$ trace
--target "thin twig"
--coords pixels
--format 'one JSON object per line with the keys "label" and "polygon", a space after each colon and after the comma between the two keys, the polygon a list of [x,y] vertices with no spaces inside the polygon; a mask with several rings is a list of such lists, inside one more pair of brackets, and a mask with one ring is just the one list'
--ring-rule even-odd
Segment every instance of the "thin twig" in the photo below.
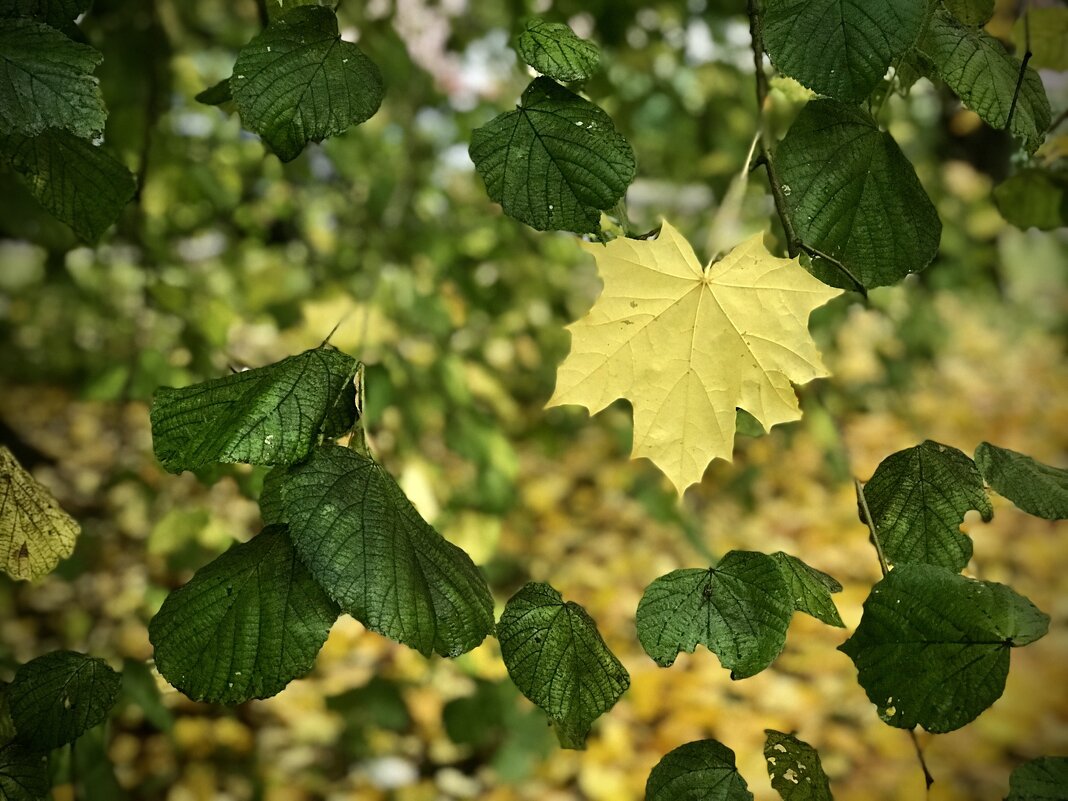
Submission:
{"label": "thin twig", "polygon": [[926,762],[924,754],[915,731],[915,729],[910,729],[909,734],[914,745],[917,757],[922,769],[926,786],[926,792],[929,794],[931,786],[934,784],[934,778],[930,771]]}
{"label": "thin twig", "polygon": [[1068,119],[1068,109],[1065,109],[1054,119],[1048,130],[1049,134],[1053,132]]}
{"label": "thin twig", "polygon": [[1025,0],[1023,14],[1025,46],[1025,51],[1005,124],[1004,129],[1009,130],[1016,107],[1026,73],[1028,63],[1032,56],[1030,39],[1029,16],[1029,4]]}
{"label": "thin twig", "polygon": [[871,515],[862,484],[858,479],[854,478],[855,489],[858,501],[863,513],[864,521],[869,528],[871,540],[876,550],[882,574],[884,577],[889,573],[888,564],[882,548],[875,524]]}

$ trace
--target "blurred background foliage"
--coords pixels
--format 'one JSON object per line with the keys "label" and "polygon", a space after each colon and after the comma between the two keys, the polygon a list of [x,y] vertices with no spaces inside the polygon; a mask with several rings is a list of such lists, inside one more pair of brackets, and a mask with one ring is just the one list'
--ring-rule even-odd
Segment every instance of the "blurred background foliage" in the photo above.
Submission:
{"label": "blurred background foliage", "polygon": [[[895,287],[840,298],[814,315],[812,328],[835,376],[801,390],[805,419],[758,438],[739,437],[733,464],[717,462],[679,506],[666,479],[646,461],[630,461],[630,410],[622,401],[591,420],[581,408],[542,410],[569,342],[564,325],[585,313],[600,287],[593,266],[569,234],[540,234],[502,216],[475,174],[466,150],[471,130],[515,103],[528,79],[509,46],[525,15],[540,13],[602,43],[604,68],[585,88],[632,142],[640,168],[627,200],[635,230],[648,230],[666,215],[704,251],[764,228],[782,242],[761,172],[710,228],[756,132],[752,64],[741,2],[609,0],[346,0],[338,10],[344,32],[382,67],[389,93],[373,119],[283,166],[228,111],[194,103],[194,94],[228,76],[236,51],[261,25],[252,0],[96,0],[81,28],[106,58],[98,72],[110,113],[105,139],[140,176],[142,189],[104,245],[88,250],[43,212],[10,174],[0,174],[0,418],[2,438],[85,527],[75,554],[52,575],[30,586],[0,578],[0,681],[20,662],[57,647],[84,649],[125,667],[124,699],[115,718],[56,766],[56,799],[70,799],[72,769],[91,798],[264,801],[367,799],[638,799],[658,757],[687,740],[712,736],[732,747],[757,799],[773,798],[761,754],[764,727],[793,730],[820,750],[837,799],[916,799],[923,782],[908,736],[881,724],[837,646],[847,635],[799,615],[778,663],[759,676],[735,684],[704,649],[661,670],[639,650],[632,617],[643,587],[657,575],[740,548],[789,551],[843,581],[842,614],[851,628],[879,568],[857,517],[850,476],[866,479],[885,455],[929,437],[971,452],[983,438],[1057,465],[1068,464],[1068,373],[1064,364],[1068,303],[1068,232],[1017,231],[998,215],[991,188],[1023,164],[1012,142],[923,80],[881,115],[914,164],[944,223],[940,255],[928,269]],[[153,390],[270,362],[319,343],[340,322],[332,342],[367,363],[367,420],[376,451],[427,519],[484,567],[500,603],[526,579],[546,580],[587,608],[634,678],[630,692],[596,725],[587,752],[560,751],[543,717],[510,686],[493,641],[454,661],[427,660],[342,618],[309,675],[273,699],[227,708],[193,703],[166,686],[152,670],[146,624],[167,593],[219,552],[257,531],[260,472],[234,466],[169,477],[152,458],[147,411]],[[1006,695],[973,725],[947,736],[921,736],[935,780],[931,799],[1002,798],[1012,766],[1037,755],[1068,752],[1068,550],[1056,525],[1018,513],[1006,502],[989,525],[968,518],[976,546],[970,574],[1011,584],[1054,618],[1049,637],[1014,654]],[[776,79],[770,112],[780,134],[805,99],[799,86]],[[1016,3],[1001,1],[988,30],[1011,42]],[[1044,71],[1055,115],[1068,105],[1065,75]],[[1064,125],[1036,157],[1050,164],[1068,154]]]}

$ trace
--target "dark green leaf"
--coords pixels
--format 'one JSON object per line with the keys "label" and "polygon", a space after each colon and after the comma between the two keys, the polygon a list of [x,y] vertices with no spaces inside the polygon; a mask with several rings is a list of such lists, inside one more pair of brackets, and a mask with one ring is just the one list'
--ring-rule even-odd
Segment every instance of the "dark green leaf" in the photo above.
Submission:
{"label": "dark green leaf", "polygon": [[1055,521],[1068,518],[1068,471],[1047,465],[1023,454],[984,442],[977,447],[975,461],[983,478],[996,492],[1012,501],[1020,509],[1030,514]]}
{"label": "dark green leaf", "polygon": [[80,239],[89,243],[96,243],[105,231],[116,221],[136,191],[136,181],[125,165],[108,150],[61,129],[48,129],[33,137],[0,135],[0,158],[7,160],[43,208],[71,228]]}
{"label": "dark green leaf", "polygon": [[[939,217],[909,162],[888,133],[880,131],[872,118],[863,110],[831,100],[817,100],[808,102],[775,151],[782,190],[793,225],[804,243],[838,260],[868,289],[890,284],[926,267],[937,253],[941,230]],[[846,283],[838,283],[844,288],[852,288]]]}
{"label": "dark green leaf", "polygon": [[842,591],[842,585],[831,576],[808,565],[801,560],[781,551],[771,554],[787,584],[794,609],[810,615],[832,626],[845,627],[830,595]]}
{"label": "dark green leaf", "polygon": [[156,667],[166,680],[194,700],[234,704],[275,695],[294,679],[309,673],[339,610],[300,562],[283,526],[270,526],[248,542],[235,545],[208,565],[200,569],[187,584],[171,593],[149,625],[149,635],[155,650]]}
{"label": "dark green leaf", "polygon": [[47,755],[34,752],[17,743],[11,743],[0,748],[0,801],[39,801],[47,796],[51,787]]}
{"label": "dark green leaf", "polygon": [[752,801],[753,795],[748,790],[746,782],[737,770],[734,752],[716,740],[707,739],[688,743],[672,750],[661,759],[651,772],[646,785],[646,801]]}
{"label": "dark green leaf", "polygon": [[0,78],[0,134],[35,135],[50,127],[64,128],[81,137],[91,137],[103,131],[106,111],[97,80],[92,74],[102,57],[99,52],[88,46],[74,42],[62,33],[46,24],[27,19],[0,19],[0,60],[4,65]]}
{"label": "dark green leaf", "polygon": [[561,82],[581,81],[590,77],[596,69],[600,58],[598,45],[578,37],[566,24],[548,22],[538,19],[531,19],[518,37],[518,52],[523,61],[543,75]]}
{"label": "dark green leaf", "polygon": [[506,214],[538,230],[563,230],[585,233],[599,230],[600,210],[611,208],[623,196],[637,169],[631,147],[602,109],[547,78],[538,78],[528,86],[517,109],[499,116],[473,132],[469,153],[493,200],[499,202]]}
{"label": "dark green leaf", "polygon": [[775,560],[765,554],[743,551],[730,551],[714,568],[676,570],[658,578],[647,587],[637,609],[637,629],[642,648],[662,667],[671,666],[680,651],[693,652],[698,644],[703,644],[717,655],[722,665],[730,670],[732,679],[747,678],[767,668],[782,650],[793,609],[789,587]]}
{"label": "dark green leaf", "polygon": [[236,61],[230,87],[244,125],[259,135],[283,162],[293,160],[311,140],[317,142],[366,121],[378,110],[384,95],[384,84],[378,67],[354,44],[340,39],[337,18],[330,9],[319,6],[299,6],[273,19],[266,29],[241,50]]}
{"label": "dark green leaf", "polygon": [[493,628],[493,602],[484,578],[464,551],[452,544],[425,522],[389,474],[373,461],[347,448],[329,446],[316,449],[309,461],[291,468],[282,485],[283,515],[290,525],[297,552],[322,587],[350,614],[371,629],[416,649],[425,655],[435,652],[452,658],[477,646]]}
{"label": "dark green leaf", "polygon": [[[941,79],[959,96],[963,103],[992,127],[1005,129],[1020,73],[1021,61],[1009,54],[1001,43],[981,30],[963,26],[944,11],[936,11],[917,48],[935,65]],[[1011,122],[1010,131],[1022,141],[1028,152],[1034,152],[1041,144],[1051,123],[1051,110],[1041,79],[1034,70],[1027,68]]]}
{"label": "dark green leaf", "polygon": [[226,78],[199,93],[195,96],[195,100],[200,103],[207,105],[220,105],[229,102],[233,99],[231,91],[231,78]]}
{"label": "dark green leaf", "polygon": [[161,388],[156,394],[151,411],[153,445],[158,460],[171,472],[189,471],[213,462],[241,462],[265,465],[289,464],[304,459],[317,443],[335,407],[340,405],[351,424],[355,419],[355,407],[349,400],[357,361],[331,347],[325,345],[261,368],[247,370],[181,389]]}
{"label": "dark green leaf", "polygon": [[0,746],[5,745],[15,737],[16,733],[15,727],[10,715],[9,700],[9,684],[6,682],[0,682]]}
{"label": "dark green leaf", "polygon": [[972,553],[972,541],[959,529],[967,510],[978,510],[985,521],[990,519],[994,513],[984,489],[982,479],[973,461],[959,450],[929,440],[917,446],[892,454],[881,462],[871,479],[864,487],[864,493],[887,560],[892,564],[921,563],[936,565],[959,571],[967,565]]}
{"label": "dark green leaf", "polygon": [[1014,769],[1010,778],[1010,792],[1004,801],[1068,801],[1068,757],[1058,756],[1044,756],[1025,763]]}
{"label": "dark green leaf", "polygon": [[508,601],[497,627],[502,656],[512,681],[526,697],[546,712],[555,726],[558,738],[563,748],[582,749],[594,720],[613,706],[631,684],[629,674],[603,641],[593,620],[579,604],[564,601],[560,593],[546,583],[528,583]]}
{"label": "dark green leaf", "polygon": [[264,478],[259,501],[262,519],[265,524],[286,524],[283,508],[282,486],[288,473],[284,466],[278,466],[269,471]]}
{"label": "dark green leaf", "polygon": [[21,17],[32,17],[56,28],[63,30],[78,17],[89,9],[91,0],[0,0],[0,18]]}
{"label": "dark green leaf", "polygon": [[767,0],[764,14],[764,42],[772,61],[780,71],[819,93],[845,101],[857,102],[865,98],[880,81],[893,61],[910,49],[920,32],[923,23],[926,0]]}
{"label": "dark green leaf", "polygon": [[19,668],[10,687],[10,712],[18,734],[18,741],[35,750],[48,751],[73,741],[88,729],[105,720],[117,697],[122,677],[101,660],[73,651],[55,651],[32,660]]}
{"label": "dark green leaf", "polygon": [[767,737],[764,748],[764,754],[772,786],[785,801],[832,801],[833,797],[817,751],[812,746],[790,734],[765,729]]}
{"label": "dark green leaf", "polygon": [[946,568],[914,563],[895,568],[875,586],[864,604],[863,618],[855,634],[838,648],[855,662],[860,683],[886,723],[906,730],[918,725],[934,733],[950,732],[967,724],[1001,697],[1009,667],[1009,648],[1029,644],[1045,635],[1050,618],[1006,585],[966,578]]}
{"label": "dark green leaf", "polygon": [[944,0],[945,7],[955,18],[966,25],[977,26],[985,24],[993,14],[995,6],[995,0]]}
{"label": "dark green leaf", "polygon": [[1020,229],[1035,227],[1041,230],[1051,230],[1068,224],[1068,176],[1037,168],[1024,168],[994,188],[993,194],[995,202],[1003,218]]}

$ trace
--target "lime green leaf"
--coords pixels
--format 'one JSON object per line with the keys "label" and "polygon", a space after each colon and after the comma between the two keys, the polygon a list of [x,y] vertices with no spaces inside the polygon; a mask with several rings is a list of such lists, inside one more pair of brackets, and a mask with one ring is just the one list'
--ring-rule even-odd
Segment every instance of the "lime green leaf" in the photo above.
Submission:
{"label": "lime green leaf", "polygon": [[1012,501],[1020,509],[1030,514],[1055,521],[1068,518],[1068,471],[1047,465],[1023,454],[984,442],[977,447],[975,460],[982,477],[996,492]]}
{"label": "lime green leaf", "polygon": [[188,583],[170,594],[149,626],[149,636],[154,647],[157,670],[174,686],[194,700],[234,704],[275,695],[293,680],[308,674],[340,611],[300,562],[283,526],[270,526],[246,543],[236,545],[198,571]]}
{"label": "lime green leaf", "polygon": [[21,17],[32,17],[56,28],[63,30],[78,17],[89,9],[91,0],[0,0],[0,18]]}
{"label": "lime green leaf", "polygon": [[631,147],[602,109],[547,78],[538,78],[527,87],[516,110],[501,115],[473,132],[469,153],[493,200],[500,203],[506,214],[538,230],[563,230],[585,233],[599,230],[600,210],[611,208],[621,198],[634,177],[636,166]]}
{"label": "lime green leaf", "polygon": [[931,565],[913,564],[895,568],[875,586],[865,603],[861,624],[851,638],[838,647],[855,662],[860,683],[886,723],[906,730],[918,725],[933,733],[953,731],[969,723],[1002,695],[1009,666],[1009,648],[1026,645],[1044,636],[1050,619],[1023,597],[1005,585],[966,578],[948,569]]}
{"label": "lime green leaf", "polygon": [[829,99],[808,102],[775,151],[782,190],[793,225],[804,243],[838,260],[868,289],[890,284],[926,267],[937,253],[942,226],[936,211],[909,162],[888,133],[880,131],[871,116],[864,111]]}
{"label": "lime green leaf", "polygon": [[232,101],[231,82],[231,77],[220,81],[214,85],[202,91],[195,96],[195,100],[200,103],[207,105],[220,105]]}
{"label": "lime green leaf", "polygon": [[637,627],[639,640],[647,654],[663,667],[672,665],[681,650],[692,654],[699,643],[717,655],[723,667],[730,670],[732,679],[747,678],[767,668],[782,650],[793,609],[789,587],[775,560],[765,554],[743,551],[731,551],[713,568],[676,570],[658,578],[647,587],[637,609]]}
{"label": "lime green leaf", "polygon": [[787,584],[794,609],[810,615],[832,626],[845,627],[830,594],[841,592],[842,588],[841,584],[831,576],[808,565],[801,560],[781,551],[771,554]]}
{"label": "lime green leaf", "polygon": [[832,801],[833,797],[817,751],[810,745],[792,735],[769,729],[765,729],[766,737],[764,753],[770,779],[773,787],[785,801]]}
{"label": "lime green leaf", "polygon": [[646,801],[752,801],[753,795],[748,790],[746,782],[737,770],[734,752],[716,740],[708,739],[684,744],[666,754],[651,771],[646,786]]}
{"label": "lime green leaf", "polygon": [[[963,103],[994,128],[1005,129],[1020,73],[1021,61],[1009,54],[1001,43],[981,30],[965,27],[943,11],[936,11],[917,47],[934,65],[943,81],[959,96]],[[1027,151],[1033,153],[1041,144],[1051,123],[1051,109],[1041,80],[1036,72],[1027,67],[1010,124],[1012,134],[1022,140]]]}
{"label": "lime green leaf", "polygon": [[47,796],[51,788],[51,779],[49,774],[47,755],[34,752],[17,743],[10,743],[0,748],[0,801],[39,801]]}
{"label": "lime green leaf", "polygon": [[972,553],[972,541],[959,529],[967,510],[978,510],[984,520],[990,520],[993,512],[980,475],[973,461],[959,450],[929,440],[917,446],[892,454],[882,461],[863,490],[886,557],[891,564],[920,563],[936,565],[959,571],[967,565]]}
{"label": "lime green leaf", "polygon": [[1013,39],[1018,53],[1024,53],[1028,48],[1027,29],[1030,34],[1029,45],[1032,55],[1029,65],[1036,69],[1068,70],[1068,9],[1062,6],[1040,7],[1031,4],[1026,10],[1026,14],[1020,16],[1013,28]]}
{"label": "lime green leaf", "polygon": [[0,62],[4,65],[0,75],[0,134],[34,135],[49,127],[64,128],[81,137],[91,137],[103,131],[106,115],[106,109],[93,71],[102,59],[100,53],[88,46],[75,42],[48,25],[27,19],[0,19]]}
{"label": "lime green leaf", "polygon": [[[247,370],[181,389],[161,388],[156,394],[150,414],[155,455],[169,472],[192,470],[213,462],[240,462],[264,465],[288,464],[304,459],[322,436],[338,435],[335,408],[342,408],[350,427],[355,419],[353,378],[357,361],[331,347],[325,345],[261,368]],[[328,420],[332,421],[333,432],[326,430]]]}
{"label": "lime green leaf", "polygon": [[477,646],[493,628],[493,602],[484,578],[464,551],[450,543],[425,522],[389,474],[367,457],[336,445],[316,449],[308,462],[290,468],[282,484],[283,514],[291,528],[293,542],[301,558],[321,586],[348,612],[369,628],[428,655],[435,652],[452,658]]}
{"label": "lime green leaf", "polygon": [[108,150],[61,129],[48,129],[33,137],[0,135],[0,158],[6,159],[44,209],[71,228],[80,239],[91,244],[97,242],[106,230],[116,221],[136,191],[136,181],[125,165]]}
{"label": "lime green leaf", "polygon": [[945,7],[955,18],[966,25],[977,26],[985,24],[993,14],[995,6],[995,0],[944,0]]}
{"label": "lime green leaf", "polygon": [[307,143],[342,133],[350,127],[364,122],[376,113],[384,96],[384,84],[378,67],[354,44],[340,39],[337,18],[330,9],[319,6],[300,6],[273,19],[266,29],[239,52],[230,85],[243,125],[260,135],[273,152],[283,161],[290,161],[298,156]]}
{"label": "lime green leaf", "polygon": [[1004,219],[1020,229],[1035,227],[1041,230],[1051,230],[1068,224],[1068,176],[1037,168],[1024,168],[994,188],[993,195],[996,204]]}
{"label": "lime green leaf", "polygon": [[1010,778],[1010,792],[1004,801],[1068,801],[1068,757],[1058,756],[1044,756],[1025,763],[1014,769]]}
{"label": "lime green leaf", "polygon": [[845,101],[858,102],[866,97],[884,76],[891,63],[913,45],[922,28],[926,0],[767,0],[764,14],[764,41],[772,62],[780,71],[816,92]]}
{"label": "lime green leaf", "polygon": [[527,698],[545,711],[555,726],[559,741],[563,748],[582,749],[594,720],[613,706],[631,684],[629,674],[602,639],[593,620],[579,604],[564,601],[560,593],[548,584],[528,583],[508,601],[497,627],[502,656],[512,681]]}
{"label": "lime green leaf", "polygon": [[578,37],[566,24],[547,22],[540,19],[531,19],[518,37],[518,52],[523,61],[543,75],[561,82],[581,81],[590,77],[596,69],[600,58],[598,45]]}
{"label": "lime green leaf", "polygon": [[48,751],[73,741],[88,729],[105,720],[117,697],[121,684],[121,676],[102,660],[72,651],[54,651],[30,661],[19,668],[10,687],[10,712],[18,734],[18,741],[30,748],[40,751]]}
{"label": "lime green leaf", "polygon": [[51,572],[61,559],[68,557],[73,552],[80,525],[62,509],[48,490],[23,469],[9,449],[0,444],[0,556],[0,569],[16,579],[31,580]]}

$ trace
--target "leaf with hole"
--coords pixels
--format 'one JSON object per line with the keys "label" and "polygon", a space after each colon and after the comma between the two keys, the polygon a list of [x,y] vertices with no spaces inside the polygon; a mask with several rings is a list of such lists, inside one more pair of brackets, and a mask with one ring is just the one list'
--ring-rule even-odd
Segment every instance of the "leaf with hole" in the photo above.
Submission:
{"label": "leaf with hole", "polygon": [[845,627],[830,594],[842,592],[842,585],[831,576],[808,565],[800,559],[780,551],[769,555],[775,560],[788,587],[794,610],[806,613],[832,626]]}
{"label": "leaf with hole", "polygon": [[545,77],[534,80],[524,92],[519,106],[513,111],[504,113],[473,132],[469,152],[492,200],[500,203],[506,214],[538,230],[562,230],[584,233],[599,231],[600,211],[613,207],[624,195],[635,174],[636,165],[631,147],[602,109]]}
{"label": "leaf with hole", "polygon": [[784,801],[834,801],[818,752],[812,746],[792,735],[766,728],[765,735],[764,755],[772,786]]}
{"label": "leaf with hole", "polygon": [[707,739],[687,743],[674,749],[665,755],[652,770],[646,784],[646,801],[753,801],[753,796],[736,766],[734,752],[716,740]]}
{"label": "leaf with hole", "polygon": [[1050,618],[1006,585],[967,578],[945,568],[922,564],[907,564],[895,568],[873,588],[864,604],[863,618],[855,634],[838,648],[856,664],[859,682],[885,723],[908,730],[918,725],[935,734],[953,731],[972,721],[1002,695],[1009,667],[1009,648],[1024,646],[1041,638],[1047,631]]}
{"label": "leaf with hole", "polygon": [[983,478],[997,493],[1010,500],[1020,509],[1030,514],[1050,520],[1068,519],[1068,471],[1047,465],[1021,453],[983,442],[978,447],[975,454],[975,461]]}
{"label": "leaf with hole", "polygon": [[529,583],[509,599],[496,629],[502,656],[512,681],[527,698],[545,711],[555,726],[558,738],[563,748],[582,749],[594,720],[613,706],[630,685],[630,675],[604,642],[593,620],[579,604],[564,601],[560,593],[546,583]]}
{"label": "leaf with hole", "polygon": [[566,24],[549,22],[535,18],[528,22],[518,37],[517,50],[523,61],[543,75],[561,82],[581,81],[591,77],[599,64],[600,52],[597,45],[578,36]]}

